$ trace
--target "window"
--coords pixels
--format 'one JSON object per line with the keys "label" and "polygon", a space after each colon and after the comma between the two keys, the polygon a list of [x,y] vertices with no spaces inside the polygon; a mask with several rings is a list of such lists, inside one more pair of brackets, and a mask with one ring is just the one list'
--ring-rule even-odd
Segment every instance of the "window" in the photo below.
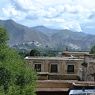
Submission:
{"label": "window", "polygon": [[70,73],[74,73],[74,65],[68,65],[67,68],[67,72]]}
{"label": "window", "polygon": [[41,64],[35,64],[34,70],[35,68],[36,72],[41,72]]}
{"label": "window", "polygon": [[58,72],[58,68],[57,64],[51,64],[51,73],[57,73]]}

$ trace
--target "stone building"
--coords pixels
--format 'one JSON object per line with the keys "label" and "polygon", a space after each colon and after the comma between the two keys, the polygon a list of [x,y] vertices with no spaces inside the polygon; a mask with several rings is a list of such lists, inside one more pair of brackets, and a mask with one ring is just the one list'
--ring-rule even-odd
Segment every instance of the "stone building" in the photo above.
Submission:
{"label": "stone building", "polygon": [[84,55],[88,55],[90,53],[88,52],[81,52],[77,51],[79,52],[74,52],[64,51],[62,54],[63,57],[70,57],[74,56],[75,57],[84,59]]}
{"label": "stone building", "polygon": [[[68,51],[64,52],[62,56],[58,57],[36,57],[28,56],[24,59],[27,61],[28,65],[29,66],[34,69],[37,73],[38,77],[37,83],[37,87],[36,91],[37,95],[68,95],[68,90],[72,87],[72,83],[75,82],[83,84],[86,83],[88,87],[88,83],[91,84],[91,81],[89,82],[86,81],[89,80],[95,80],[95,75],[94,77],[95,73],[95,56],[93,55],[91,55],[86,52],[66,52]],[[80,80],[82,81],[77,81]]]}
{"label": "stone building", "polygon": [[83,73],[82,71],[83,76],[82,74],[83,77],[83,80],[86,81],[95,81],[95,55],[93,54],[86,54],[84,57],[84,63],[82,67]]}
{"label": "stone building", "polygon": [[38,79],[43,80],[78,80],[80,79],[82,75],[81,74],[81,64],[83,63],[83,59],[82,58],[72,57],[31,57],[29,56],[25,58],[25,59],[29,65],[30,66],[36,71],[38,75]]}

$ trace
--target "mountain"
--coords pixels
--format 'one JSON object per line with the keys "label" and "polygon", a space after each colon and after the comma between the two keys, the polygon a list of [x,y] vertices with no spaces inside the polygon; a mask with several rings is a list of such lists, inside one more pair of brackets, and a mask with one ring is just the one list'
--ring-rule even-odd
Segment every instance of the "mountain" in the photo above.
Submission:
{"label": "mountain", "polygon": [[9,45],[14,46],[18,46],[22,48],[24,47],[27,48],[26,46],[31,47],[29,48],[37,46],[38,47],[45,47],[43,48],[47,47],[51,48],[62,49],[66,47],[67,47],[73,50],[89,50],[95,43],[95,35],[86,34],[81,32],[74,32],[70,30],[62,30],[50,29],[46,27],[42,26],[33,27],[29,27],[22,25],[19,24],[12,20],[0,20],[0,26],[5,27],[7,31],[9,36]]}
{"label": "mountain", "polygon": [[35,26],[37,27],[32,27],[33,30],[41,32],[47,35],[48,36],[52,36],[52,34],[53,34],[59,31],[59,30],[54,29],[50,29],[44,26]]}
{"label": "mountain", "polygon": [[23,26],[19,24],[18,24],[12,20],[3,20],[5,21],[1,20],[0,21],[0,26],[2,26],[7,30],[9,37],[9,43],[12,45],[18,43],[19,42],[20,43],[24,42],[22,41],[24,38],[25,30],[28,28]]}
{"label": "mountain", "polygon": [[60,47],[64,47],[64,45],[72,49],[81,50],[89,50],[94,44],[95,46],[95,35],[91,35],[80,32],[73,32],[69,30],[62,30],[60,31],[59,31],[56,33],[52,35],[52,39],[53,43],[56,43],[53,45]]}
{"label": "mountain", "polygon": [[9,44],[12,45],[21,44],[25,42],[25,43],[28,42],[37,41],[42,44],[47,43],[48,39],[49,40],[47,36],[44,34],[40,32],[34,30],[34,29],[21,25],[17,23],[12,20],[0,20],[0,26],[4,27],[7,31],[9,36]]}

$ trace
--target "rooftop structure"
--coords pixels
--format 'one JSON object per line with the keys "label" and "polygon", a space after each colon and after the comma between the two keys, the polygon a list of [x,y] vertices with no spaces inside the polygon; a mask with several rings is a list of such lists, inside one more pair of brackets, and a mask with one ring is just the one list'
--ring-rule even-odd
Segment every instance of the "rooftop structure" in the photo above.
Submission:
{"label": "rooftop structure", "polygon": [[84,58],[84,55],[88,55],[90,53],[88,52],[73,52],[65,51],[61,54],[65,57],[73,57],[71,56],[79,58]]}

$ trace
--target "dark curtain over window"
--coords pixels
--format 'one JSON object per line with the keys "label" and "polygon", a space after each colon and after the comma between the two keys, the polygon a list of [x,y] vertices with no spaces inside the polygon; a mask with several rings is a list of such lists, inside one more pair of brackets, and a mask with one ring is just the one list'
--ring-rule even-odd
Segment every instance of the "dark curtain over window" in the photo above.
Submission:
{"label": "dark curtain over window", "polygon": [[41,72],[41,64],[35,64],[35,69],[37,72]]}
{"label": "dark curtain over window", "polygon": [[51,73],[57,73],[58,72],[58,68],[57,64],[51,64]]}
{"label": "dark curtain over window", "polygon": [[69,73],[73,73],[74,71],[74,65],[68,65],[67,68],[67,72]]}

